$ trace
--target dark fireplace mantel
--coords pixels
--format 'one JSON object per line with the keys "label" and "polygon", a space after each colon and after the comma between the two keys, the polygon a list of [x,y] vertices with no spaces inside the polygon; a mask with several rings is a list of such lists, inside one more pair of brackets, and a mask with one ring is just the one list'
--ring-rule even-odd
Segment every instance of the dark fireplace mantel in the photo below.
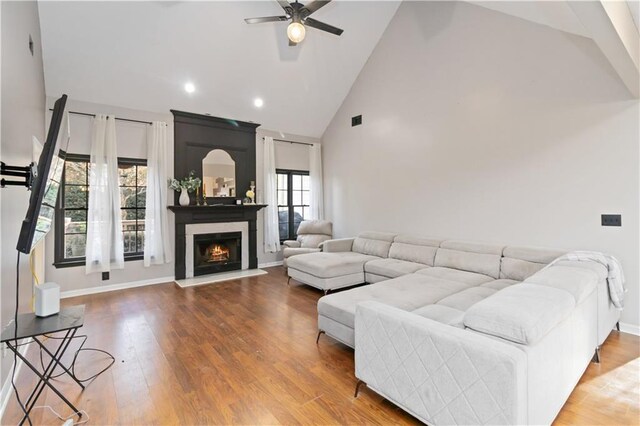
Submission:
{"label": "dark fireplace mantel", "polygon": [[184,279],[186,274],[185,256],[186,242],[186,224],[213,223],[248,222],[249,254],[249,268],[254,269],[258,267],[257,250],[257,212],[267,205],[261,204],[227,205],[205,206],[167,206],[175,215],[175,279]]}

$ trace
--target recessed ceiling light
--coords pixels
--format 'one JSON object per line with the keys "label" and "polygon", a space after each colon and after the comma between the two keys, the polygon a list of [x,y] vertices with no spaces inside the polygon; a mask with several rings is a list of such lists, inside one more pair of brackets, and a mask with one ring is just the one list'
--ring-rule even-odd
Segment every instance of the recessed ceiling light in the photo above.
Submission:
{"label": "recessed ceiling light", "polygon": [[195,91],[195,87],[193,83],[189,82],[184,85],[184,90],[188,93],[192,93]]}
{"label": "recessed ceiling light", "polygon": [[264,103],[263,99],[259,98],[255,98],[254,101],[254,106],[258,108],[261,108],[264,104]]}

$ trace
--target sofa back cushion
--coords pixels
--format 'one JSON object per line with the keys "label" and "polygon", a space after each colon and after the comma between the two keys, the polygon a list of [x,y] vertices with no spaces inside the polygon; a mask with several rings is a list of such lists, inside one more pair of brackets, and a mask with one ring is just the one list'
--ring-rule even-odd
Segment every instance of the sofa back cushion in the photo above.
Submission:
{"label": "sofa back cushion", "polygon": [[530,247],[508,246],[504,248],[500,271],[500,278],[513,279],[519,281],[523,281],[540,270],[546,265],[565,253],[560,250]]}
{"label": "sofa back cushion", "polygon": [[483,274],[498,279],[500,274],[500,261],[503,249],[503,246],[450,240],[442,242],[436,254],[434,266],[438,266]]}
{"label": "sofa back cushion", "polygon": [[531,345],[540,340],[562,321],[567,318],[575,307],[575,300],[567,291],[547,286],[523,283],[513,285],[501,290],[470,307],[465,313],[464,326],[476,331],[509,340],[520,344]]}
{"label": "sofa back cushion", "polygon": [[380,232],[364,232],[358,235],[353,242],[352,251],[368,255],[377,256],[383,258],[387,258],[389,253],[390,248],[396,234]]}
{"label": "sofa back cushion", "polygon": [[440,240],[416,237],[405,235],[397,235],[394,239],[389,251],[389,257],[396,259],[433,266],[437,249],[442,241]]}
{"label": "sofa back cushion", "polygon": [[310,220],[308,221],[302,221],[299,226],[297,232],[298,236],[297,239],[301,244],[301,248],[318,248],[321,243],[332,238],[332,222],[323,220]]}

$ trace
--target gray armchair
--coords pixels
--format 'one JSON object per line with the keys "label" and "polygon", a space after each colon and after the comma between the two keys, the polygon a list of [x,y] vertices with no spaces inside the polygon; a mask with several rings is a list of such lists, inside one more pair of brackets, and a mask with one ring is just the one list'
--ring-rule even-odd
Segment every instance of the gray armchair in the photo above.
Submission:
{"label": "gray armchair", "polygon": [[297,233],[297,239],[284,241],[283,262],[284,267],[287,267],[287,259],[292,256],[309,253],[317,252],[321,251],[320,245],[325,241],[332,239],[332,222],[320,220],[301,221]]}

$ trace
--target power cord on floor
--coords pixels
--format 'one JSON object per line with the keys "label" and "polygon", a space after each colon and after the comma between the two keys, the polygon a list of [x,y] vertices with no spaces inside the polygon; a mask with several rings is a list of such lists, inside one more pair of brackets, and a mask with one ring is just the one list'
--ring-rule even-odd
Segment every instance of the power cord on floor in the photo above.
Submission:
{"label": "power cord on floor", "polygon": [[70,424],[76,425],[80,425],[89,422],[90,418],[88,414],[85,410],[81,410],[73,413],[65,418],[63,417],[50,406],[36,406],[32,409],[41,409],[39,408],[49,409],[57,418],[65,423],[70,420],[77,415],[80,414],[84,417],[86,417],[85,419],[79,422],[74,422]]}

